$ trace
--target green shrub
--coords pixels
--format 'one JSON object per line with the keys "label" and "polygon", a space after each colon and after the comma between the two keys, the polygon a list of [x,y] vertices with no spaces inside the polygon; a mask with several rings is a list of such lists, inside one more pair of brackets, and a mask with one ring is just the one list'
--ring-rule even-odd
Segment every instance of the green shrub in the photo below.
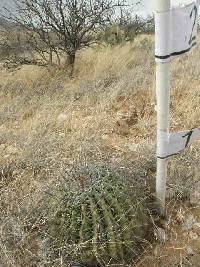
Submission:
{"label": "green shrub", "polygon": [[113,26],[106,27],[103,33],[102,32],[99,38],[102,41],[110,45],[114,45],[121,44],[124,42],[125,42],[125,38],[124,31],[118,26],[113,25]]}

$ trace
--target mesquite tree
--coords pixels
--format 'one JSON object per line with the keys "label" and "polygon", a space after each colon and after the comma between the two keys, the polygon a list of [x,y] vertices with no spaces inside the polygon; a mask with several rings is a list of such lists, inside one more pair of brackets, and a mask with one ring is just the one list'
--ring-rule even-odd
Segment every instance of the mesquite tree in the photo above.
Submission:
{"label": "mesquite tree", "polygon": [[11,14],[7,9],[7,19],[16,23],[27,30],[29,34],[30,40],[35,50],[43,52],[48,51],[50,58],[50,62],[52,59],[52,53],[56,53],[57,57],[61,51],[67,56],[69,63],[73,69],[77,51],[81,49],[89,46],[95,42],[98,31],[109,22],[111,18],[115,13],[117,7],[124,5],[124,0],[120,3],[115,0],[15,0],[16,12]]}

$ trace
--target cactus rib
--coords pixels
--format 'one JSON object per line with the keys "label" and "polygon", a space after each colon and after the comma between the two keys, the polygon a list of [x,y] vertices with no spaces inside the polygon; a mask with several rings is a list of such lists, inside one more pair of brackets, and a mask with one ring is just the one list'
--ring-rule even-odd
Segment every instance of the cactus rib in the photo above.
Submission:
{"label": "cactus rib", "polygon": [[113,225],[110,216],[111,218],[111,215],[104,199],[102,197],[98,203],[100,207],[102,210],[106,226],[107,226],[107,230],[106,234],[108,239],[107,242],[109,252],[112,258],[116,258],[117,256],[117,250],[115,236],[113,229]]}

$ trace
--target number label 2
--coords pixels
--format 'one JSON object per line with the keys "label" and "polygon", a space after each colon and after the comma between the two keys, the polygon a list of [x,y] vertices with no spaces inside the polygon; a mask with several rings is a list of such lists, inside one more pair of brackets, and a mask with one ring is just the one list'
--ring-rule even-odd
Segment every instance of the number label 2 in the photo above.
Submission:
{"label": "number label 2", "polygon": [[196,36],[194,34],[194,29],[197,22],[198,12],[197,6],[195,4],[190,14],[190,19],[193,20],[192,29],[189,41],[189,45],[191,45],[193,40],[197,39],[196,38]]}

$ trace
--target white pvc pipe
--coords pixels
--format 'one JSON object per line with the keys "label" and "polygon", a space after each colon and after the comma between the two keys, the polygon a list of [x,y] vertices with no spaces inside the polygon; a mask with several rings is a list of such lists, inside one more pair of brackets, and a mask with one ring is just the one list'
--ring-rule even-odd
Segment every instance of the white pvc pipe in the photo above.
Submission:
{"label": "white pvc pipe", "polygon": [[[156,65],[156,86],[157,108],[157,149],[162,150],[166,148],[167,142],[167,137],[169,133],[169,117],[170,95],[170,62],[163,63],[157,62]],[[156,196],[159,207],[159,211],[161,215],[165,216],[165,208],[166,190],[167,168],[167,159],[157,159],[157,166],[156,189]],[[168,11],[170,8],[170,0],[155,0],[155,11],[159,12]],[[163,32],[168,26],[169,20],[168,21],[163,22]]]}

